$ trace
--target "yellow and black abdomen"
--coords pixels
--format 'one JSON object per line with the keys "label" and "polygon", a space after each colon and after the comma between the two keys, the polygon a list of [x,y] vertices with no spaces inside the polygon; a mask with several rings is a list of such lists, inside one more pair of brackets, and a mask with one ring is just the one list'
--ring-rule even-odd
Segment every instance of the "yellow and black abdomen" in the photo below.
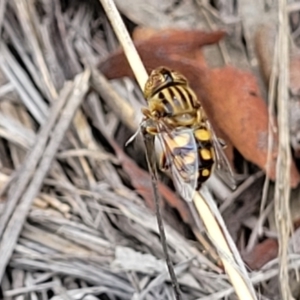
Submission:
{"label": "yellow and black abdomen", "polygon": [[198,178],[197,189],[199,189],[202,183],[204,183],[210,176],[212,172],[213,164],[214,166],[215,156],[214,149],[212,143],[212,139],[210,131],[204,126],[202,126],[194,130],[195,141],[196,140],[198,148]]}

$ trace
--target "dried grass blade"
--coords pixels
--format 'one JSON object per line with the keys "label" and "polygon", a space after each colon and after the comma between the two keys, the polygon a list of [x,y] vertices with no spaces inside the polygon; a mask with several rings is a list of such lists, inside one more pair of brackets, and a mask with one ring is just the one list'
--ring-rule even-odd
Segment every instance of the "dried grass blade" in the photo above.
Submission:
{"label": "dried grass blade", "polygon": [[287,9],[287,0],[279,0],[279,33],[278,44],[279,48],[278,55],[278,72],[279,76],[278,85],[278,96],[277,100],[278,112],[278,131],[279,137],[278,154],[276,168],[276,177],[274,202],[276,226],[278,231],[279,253],[279,281],[282,295],[282,299],[287,300],[293,299],[289,285],[288,258],[288,242],[292,227],[291,214],[289,205],[290,201],[290,172],[291,158],[289,134],[289,117],[288,112],[289,90],[289,76],[288,72],[289,68],[289,23]]}
{"label": "dried grass blade", "polygon": [[[52,132],[48,146],[46,147],[39,165],[27,189],[24,193],[18,205],[9,221],[1,240],[0,247],[0,281],[4,273],[7,264],[11,256],[32,202],[39,191],[44,179],[50,168],[52,162],[68,127],[72,121],[74,115],[89,87],[90,70],[86,69],[83,73],[76,76],[72,88],[72,92],[63,110],[57,123]],[[15,193],[18,193],[18,186],[15,186]],[[30,177],[31,176],[27,177],[27,183]]]}
{"label": "dried grass blade", "polygon": [[100,0],[100,1],[104,8],[110,21],[117,36],[122,46],[126,56],[132,69],[141,88],[143,90],[148,77],[146,70],[141,60],[125,26],[117,9],[114,3],[114,1],[110,0]]}
{"label": "dried grass blade", "polygon": [[30,2],[23,0],[16,0],[15,3],[20,21],[23,28],[25,34],[28,39],[31,46],[32,54],[37,66],[38,66],[42,76],[44,80],[44,84],[46,88],[46,92],[48,96],[49,101],[54,101],[57,97],[57,93],[52,81],[50,74],[48,69],[41,49],[39,43],[36,30],[34,29],[31,18],[33,14],[33,10],[35,10],[35,6],[30,4]]}
{"label": "dried grass blade", "polygon": [[57,283],[53,282],[50,282],[41,284],[28,286],[26,287],[22,287],[11,290],[5,291],[4,294],[5,297],[14,297],[22,294],[26,294],[30,292],[36,291],[40,291],[49,289],[53,288],[57,286]]}
{"label": "dried grass blade", "polygon": [[232,240],[227,230],[223,220],[215,204],[211,198],[209,193],[205,193],[205,198],[199,193],[195,193],[194,202],[198,212],[206,228],[209,237],[218,251],[226,272],[228,275],[238,297],[242,300],[252,300],[257,299],[253,287],[243,263],[233,241]]}
{"label": "dried grass blade", "polygon": [[131,129],[134,133],[138,129],[139,123],[142,117],[140,112],[132,108],[130,104],[123,100],[115,91],[110,84],[106,78],[96,69],[92,69],[92,73],[91,82],[94,89],[103,97],[107,104],[127,127]]}
{"label": "dried grass blade", "polygon": [[39,93],[30,80],[29,77],[24,70],[16,60],[11,53],[5,44],[0,43],[0,67],[7,78],[11,82],[21,98],[25,105],[39,123],[42,124],[48,114],[48,108],[46,104]]}
{"label": "dried grass blade", "polygon": [[4,16],[6,8],[7,0],[2,0],[0,3],[0,32],[2,31],[3,21],[4,20]]}
{"label": "dried grass blade", "polygon": [[8,194],[7,203],[5,207],[4,211],[0,219],[0,238],[4,230],[6,225],[16,205],[30,180],[31,177],[38,163],[41,156],[42,156],[48,139],[61,110],[65,104],[67,100],[72,88],[72,84],[66,84],[65,88],[62,91],[59,100],[55,104],[53,108],[52,112],[48,120],[41,129],[39,133],[36,138],[36,143],[32,150],[28,154],[20,170],[16,171],[18,174],[15,180],[14,184],[11,184]]}

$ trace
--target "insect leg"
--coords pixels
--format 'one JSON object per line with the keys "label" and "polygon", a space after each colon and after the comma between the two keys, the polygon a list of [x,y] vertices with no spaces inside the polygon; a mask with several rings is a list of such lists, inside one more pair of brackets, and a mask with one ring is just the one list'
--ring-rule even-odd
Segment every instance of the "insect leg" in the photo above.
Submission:
{"label": "insect leg", "polygon": [[170,165],[168,163],[165,153],[162,153],[159,160],[159,167],[161,171],[165,172],[169,170],[170,169]]}

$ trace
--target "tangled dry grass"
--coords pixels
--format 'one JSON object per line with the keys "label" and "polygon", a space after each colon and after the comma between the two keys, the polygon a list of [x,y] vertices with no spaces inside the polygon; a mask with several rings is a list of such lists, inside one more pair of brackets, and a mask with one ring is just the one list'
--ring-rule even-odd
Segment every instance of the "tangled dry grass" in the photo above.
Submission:
{"label": "tangled dry grass", "polygon": [[[141,141],[125,150],[124,143],[137,127],[143,98],[135,81],[127,77],[108,81],[101,72],[101,64],[117,53],[118,42],[105,13],[97,1],[84,1],[49,0],[33,1],[19,0],[9,1],[1,0],[0,5],[0,192],[0,260],[1,296],[5,299],[173,299],[173,292],[165,264],[153,207],[150,178],[147,172]],[[241,179],[237,191],[232,191],[215,175],[206,187],[215,200],[231,235],[248,267],[251,279],[261,299],[289,299],[291,293],[296,300],[300,297],[297,276],[300,262],[298,245],[299,203],[298,183],[299,121],[298,54],[300,15],[298,2],[292,2],[287,6],[292,43],[289,56],[287,52],[287,27],[281,34],[279,54],[281,65],[274,63],[277,18],[284,2],[239,1],[118,1],[117,4],[132,34],[137,25],[160,29],[167,27],[213,31],[219,29],[227,31],[226,38],[202,47],[203,56],[189,52],[200,66],[205,61],[215,86],[203,81],[209,91],[216,91],[224,78],[229,78],[227,65],[231,64],[231,76],[239,82],[238,74],[249,71],[258,83],[256,91],[269,107],[269,113],[274,114],[274,103],[278,94],[283,102],[278,102],[279,130],[279,170],[275,183],[264,178],[264,172],[255,166],[256,152],[263,148],[256,147],[245,156],[237,143],[230,146],[232,160]],[[190,209],[175,194],[168,178],[163,178],[159,188],[164,198],[163,210],[168,246],[184,299],[234,299],[233,289],[220,264],[218,255],[207,235],[193,218]],[[179,59],[169,52],[169,62],[182,66]],[[119,63],[110,71],[122,73],[123,64]],[[244,91],[246,86],[237,84],[234,94]],[[245,131],[258,130],[254,125],[245,124]],[[267,124],[271,132],[277,124],[270,119]],[[293,162],[292,173],[285,165],[289,158]],[[293,148],[291,157],[289,150],[289,138]],[[280,89],[276,92],[278,75]],[[159,50],[162,54],[165,49],[163,44]],[[277,74],[287,74],[284,79]],[[172,45],[170,38],[165,45]],[[148,46],[152,55],[155,50]],[[289,235],[291,226],[295,231]]]}

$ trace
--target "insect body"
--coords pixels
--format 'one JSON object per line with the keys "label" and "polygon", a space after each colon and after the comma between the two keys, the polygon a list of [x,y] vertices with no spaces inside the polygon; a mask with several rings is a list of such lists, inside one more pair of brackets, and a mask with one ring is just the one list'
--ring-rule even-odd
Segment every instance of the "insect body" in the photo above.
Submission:
{"label": "insect body", "polygon": [[200,188],[201,184],[207,180],[211,174],[214,163],[217,157],[220,146],[218,139],[213,134],[203,110],[195,94],[189,86],[187,79],[182,75],[176,71],[172,71],[164,67],[160,67],[152,71],[146,84],[144,92],[145,97],[148,103],[148,108],[144,108],[142,111],[145,117],[144,123],[145,131],[150,134],[157,136],[163,148],[163,153],[160,162],[160,166],[162,170],[171,172],[174,184],[179,194],[187,201],[191,201],[195,190]]}

